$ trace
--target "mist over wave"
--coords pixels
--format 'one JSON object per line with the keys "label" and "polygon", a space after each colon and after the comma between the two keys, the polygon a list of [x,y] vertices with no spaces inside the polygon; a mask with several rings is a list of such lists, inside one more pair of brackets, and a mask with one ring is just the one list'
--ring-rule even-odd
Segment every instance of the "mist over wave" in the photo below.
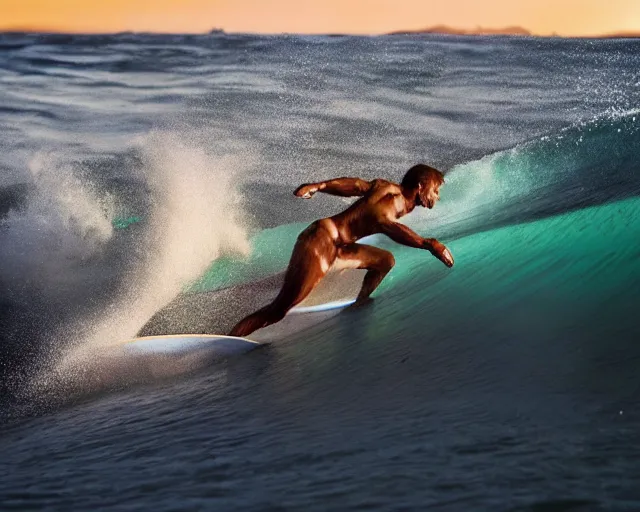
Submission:
{"label": "mist over wave", "polygon": [[[49,297],[47,307],[54,305],[67,314],[66,322],[52,326],[47,334],[49,348],[37,362],[38,376],[28,378],[29,393],[86,378],[88,363],[94,370],[100,366],[99,348],[131,338],[152,315],[202,274],[212,261],[222,255],[246,255],[249,250],[246,231],[252,221],[243,213],[242,198],[237,188],[242,173],[250,169],[252,160],[247,153],[215,153],[215,148],[205,146],[203,134],[156,131],[140,138],[130,150],[136,155],[130,174],[145,195],[135,206],[118,201],[113,193],[100,188],[83,165],[73,160],[73,155],[37,154],[30,164],[32,181],[26,206],[18,211],[11,211],[4,220],[3,271],[5,278],[30,276],[26,296]],[[143,216],[143,221],[124,232],[114,229],[114,219],[133,212]],[[100,273],[104,264],[115,266],[105,275]],[[89,289],[82,289],[87,280],[93,280]],[[79,305],[80,311],[67,311]],[[77,304],[85,299],[89,304]]]}
{"label": "mist over wave", "polygon": [[130,283],[119,304],[109,314],[110,318],[90,336],[98,342],[118,341],[134,335],[148,317],[199,276],[211,261],[224,254],[246,255],[249,250],[246,232],[247,223],[235,185],[240,166],[237,158],[230,156],[215,158],[204,149],[170,134],[151,135],[142,145],[142,169],[149,189],[152,207],[147,220],[147,230],[140,245],[142,257],[133,273],[128,279]]}
{"label": "mist over wave", "polygon": [[[121,287],[108,303],[80,320],[77,325],[67,326],[58,336],[65,338],[58,345],[63,350],[46,361],[42,375],[32,383],[35,389],[50,383],[51,379],[70,381],[86,378],[88,365],[94,371],[100,367],[100,348],[132,338],[150,317],[160,308],[165,305],[201,274],[220,255],[245,255],[250,251],[246,232],[248,221],[242,210],[241,197],[235,187],[242,168],[237,157],[230,155],[214,156],[192,140],[185,140],[184,135],[157,132],[141,139],[138,144],[140,153],[140,173],[149,191],[149,209],[143,228],[137,240],[132,240],[128,256],[136,261],[126,271]],[[243,157],[244,170],[249,160]]]}

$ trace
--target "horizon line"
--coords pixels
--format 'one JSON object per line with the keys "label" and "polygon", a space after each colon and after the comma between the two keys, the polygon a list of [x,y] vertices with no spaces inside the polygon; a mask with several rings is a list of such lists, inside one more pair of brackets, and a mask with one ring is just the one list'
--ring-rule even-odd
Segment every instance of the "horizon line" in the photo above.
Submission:
{"label": "horizon line", "polygon": [[193,32],[145,30],[98,31],[66,30],[52,28],[26,27],[15,26],[11,27],[0,28],[0,34],[17,34],[86,35],[152,34],[159,35],[205,35],[217,33],[228,35],[247,35],[268,36],[291,35],[298,36],[367,37],[436,35],[474,37],[521,37],[544,38],[579,39],[631,39],[640,38],[640,31],[630,31],[626,30],[597,34],[564,35],[560,33],[542,34],[534,33],[521,26],[511,26],[500,28],[477,27],[473,29],[469,29],[445,26],[437,26],[420,29],[396,30],[385,32],[357,33],[341,32],[286,32],[227,31],[221,28],[213,27],[209,30]]}

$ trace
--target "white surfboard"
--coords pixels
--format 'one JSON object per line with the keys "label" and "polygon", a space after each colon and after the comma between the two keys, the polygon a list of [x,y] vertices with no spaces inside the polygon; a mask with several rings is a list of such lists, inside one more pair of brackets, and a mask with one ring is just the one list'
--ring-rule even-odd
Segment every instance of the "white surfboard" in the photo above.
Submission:
{"label": "white surfboard", "polygon": [[139,337],[117,345],[125,354],[134,356],[139,355],[171,355],[178,356],[186,354],[193,354],[199,352],[205,352],[209,354],[224,357],[244,353],[256,348],[263,343],[243,338],[223,335],[177,334],[173,335],[163,335]]}
{"label": "white surfboard", "polygon": [[288,314],[295,314],[318,313],[340,309],[344,308],[351,305],[355,303],[355,299],[342,299],[320,304],[311,305],[307,306],[303,305],[294,307]]}
{"label": "white surfboard", "polygon": [[[116,346],[125,356],[169,356],[176,357],[199,354],[217,357],[227,357],[248,352],[277,338],[285,335],[285,330],[268,328],[257,332],[257,341],[244,338],[225,335],[183,334],[148,336],[134,338]],[[342,299],[320,304],[293,308],[281,324],[289,326],[288,333],[305,328],[329,317],[328,313],[338,314],[339,310],[352,304],[356,299]]]}
{"label": "white surfboard", "polygon": [[142,382],[184,374],[208,367],[212,362],[240,355],[265,345],[264,343],[239,337],[220,335],[192,334],[173,334],[138,337],[99,348],[99,358],[94,352],[83,354],[83,369],[92,368],[89,372],[100,383]]}

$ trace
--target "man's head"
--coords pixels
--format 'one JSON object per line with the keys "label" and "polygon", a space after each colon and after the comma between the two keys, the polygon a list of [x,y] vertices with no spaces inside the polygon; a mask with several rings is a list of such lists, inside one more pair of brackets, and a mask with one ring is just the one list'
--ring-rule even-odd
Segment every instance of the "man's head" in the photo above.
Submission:
{"label": "man's head", "polygon": [[439,197],[439,188],[445,182],[443,173],[432,167],[422,164],[418,164],[409,169],[403,178],[401,183],[404,193],[415,197],[416,205],[429,208],[433,208]]}

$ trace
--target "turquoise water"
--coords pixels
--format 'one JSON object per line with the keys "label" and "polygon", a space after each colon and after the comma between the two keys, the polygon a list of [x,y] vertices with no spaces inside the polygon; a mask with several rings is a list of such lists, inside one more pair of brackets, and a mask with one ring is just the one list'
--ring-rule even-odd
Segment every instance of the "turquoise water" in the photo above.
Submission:
{"label": "turquoise water", "polygon": [[[621,320],[632,311],[640,297],[640,200],[634,198],[602,206],[588,208],[544,219],[487,231],[452,241],[449,246],[456,259],[456,266],[449,272],[439,268],[436,262],[422,254],[403,249],[395,251],[399,264],[379,293],[396,294],[401,308],[428,306],[437,312],[433,321],[442,323],[454,318],[467,319],[466,312],[474,316],[491,314],[495,319],[516,312],[529,324],[540,322],[548,327],[557,323],[572,324],[579,331],[593,321],[587,317],[604,311]],[[415,286],[418,278],[429,285],[405,300],[400,290],[405,286]]]}

